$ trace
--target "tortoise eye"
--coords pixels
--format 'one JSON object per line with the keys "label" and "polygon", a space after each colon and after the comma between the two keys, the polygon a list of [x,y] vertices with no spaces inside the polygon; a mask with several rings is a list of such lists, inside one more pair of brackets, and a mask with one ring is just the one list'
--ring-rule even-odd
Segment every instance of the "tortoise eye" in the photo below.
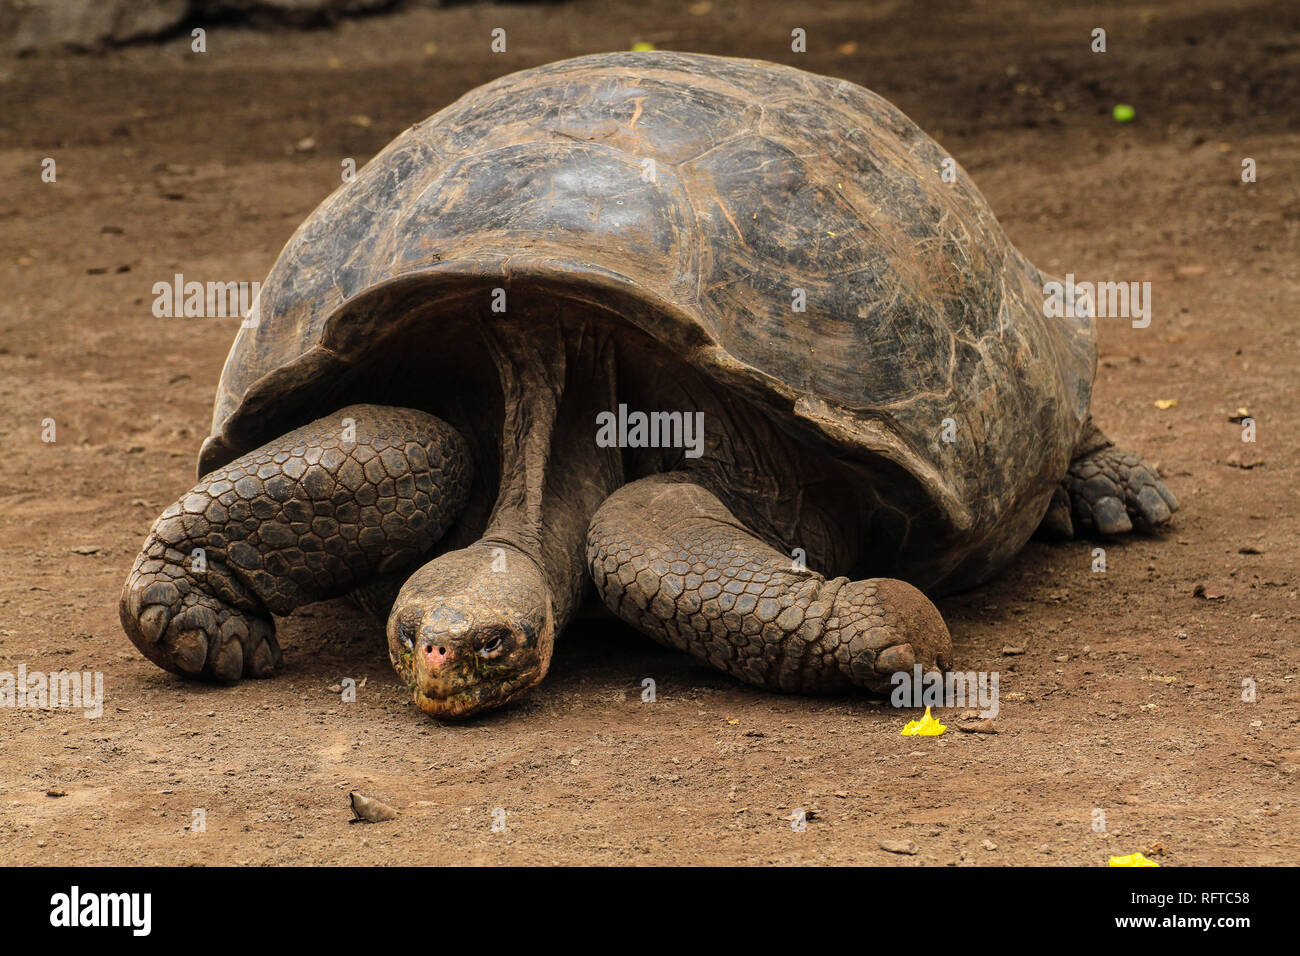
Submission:
{"label": "tortoise eye", "polygon": [[399,639],[407,649],[414,649],[414,634],[419,622],[411,616],[404,615],[398,622]]}
{"label": "tortoise eye", "polygon": [[496,633],[485,642],[481,650],[481,654],[486,657],[494,654],[501,650],[504,646],[505,642],[504,636],[500,633]]}

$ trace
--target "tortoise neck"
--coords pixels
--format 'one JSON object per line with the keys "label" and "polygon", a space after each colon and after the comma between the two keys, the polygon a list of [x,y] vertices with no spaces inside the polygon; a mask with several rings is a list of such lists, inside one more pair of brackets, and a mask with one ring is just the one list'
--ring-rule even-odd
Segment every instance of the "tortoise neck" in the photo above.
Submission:
{"label": "tortoise neck", "polygon": [[622,464],[618,449],[599,448],[595,440],[596,413],[614,407],[615,381],[613,344],[607,330],[566,319],[559,310],[545,315],[530,314],[521,319],[484,321],[484,337],[500,376],[504,410],[501,439],[501,470],[498,496],[480,544],[515,549],[540,566],[550,586],[557,631],[567,624],[579,604],[585,580],[585,541],[590,518],[608,496],[622,484]]}

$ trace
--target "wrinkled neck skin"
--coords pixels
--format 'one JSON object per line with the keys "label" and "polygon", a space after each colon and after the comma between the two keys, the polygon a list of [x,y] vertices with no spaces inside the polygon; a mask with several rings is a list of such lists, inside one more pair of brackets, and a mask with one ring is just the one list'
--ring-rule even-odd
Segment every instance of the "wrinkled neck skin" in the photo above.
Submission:
{"label": "wrinkled neck skin", "polygon": [[518,552],[539,567],[550,586],[557,631],[563,630],[579,606],[586,578],[585,541],[590,518],[607,497],[623,483],[620,451],[595,446],[596,415],[615,406],[614,348],[608,332],[584,326],[561,328],[559,320],[551,320],[547,335],[537,328],[546,320],[535,320],[521,324],[506,323],[491,329],[490,347],[500,375],[505,401],[505,418],[502,431],[501,480],[497,502],[479,545]]}
{"label": "wrinkled neck skin", "polygon": [[499,375],[504,401],[499,494],[481,539],[468,547],[444,554],[417,571],[404,585],[391,612],[388,629],[390,657],[422,710],[441,718],[460,718],[508,702],[544,678],[557,634],[570,622],[582,599],[586,581],[585,540],[591,516],[624,479],[619,449],[596,447],[596,414],[614,407],[614,348],[607,332],[588,325],[563,322],[559,313],[510,319],[500,315],[484,321],[484,338]]}

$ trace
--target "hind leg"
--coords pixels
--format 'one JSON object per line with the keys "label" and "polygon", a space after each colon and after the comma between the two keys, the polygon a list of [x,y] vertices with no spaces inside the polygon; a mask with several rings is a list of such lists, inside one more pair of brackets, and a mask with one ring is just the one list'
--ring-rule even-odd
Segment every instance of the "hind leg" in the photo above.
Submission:
{"label": "hind leg", "polygon": [[431,415],[410,409],[357,405],[299,428],[207,475],[155,521],[125,585],[119,612],[127,635],[146,657],[170,672],[205,680],[234,681],[243,676],[269,676],[280,658],[271,613],[285,615],[301,605],[344,594],[384,576],[414,568],[455,520],[467,499],[472,467],[467,443],[454,429]]}
{"label": "hind leg", "polygon": [[880,578],[852,581],[795,568],[791,560],[748,531],[715,495],[682,474],[665,474],[630,483],[609,497],[591,520],[587,545],[589,568],[601,598],[612,612],[654,639],[687,652],[744,681],[770,689],[806,693],[831,693],[858,686],[878,691],[889,689],[892,674],[921,665],[925,671],[948,666],[952,640],[938,610],[919,590],[899,580]]}
{"label": "hind leg", "polygon": [[1153,469],[1133,453],[1119,450],[1090,421],[1080,448],[1043,522],[1044,527],[1056,536],[1070,537],[1079,532],[1095,531],[1106,536],[1132,531],[1135,522],[1142,527],[1151,528],[1168,524],[1179,503]]}

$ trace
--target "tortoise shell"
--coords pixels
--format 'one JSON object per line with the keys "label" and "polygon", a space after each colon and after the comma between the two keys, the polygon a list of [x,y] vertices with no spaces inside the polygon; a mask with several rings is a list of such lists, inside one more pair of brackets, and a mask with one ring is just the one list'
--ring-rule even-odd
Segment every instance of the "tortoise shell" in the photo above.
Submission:
{"label": "tortoise shell", "polygon": [[482,86],[402,134],[312,212],[286,245],[262,287],[254,322],[239,330],[221,376],[210,435],[200,455],[200,475],[300,423],[283,418],[353,368],[413,305],[499,287],[601,303],[698,369],[748,398],[793,434],[846,460],[886,459],[913,476],[950,531],[948,571],[960,579],[960,560],[976,554],[982,566],[1009,556],[1028,538],[1067,467],[1087,415],[1097,355],[1093,321],[1044,316],[1044,276],[1011,245],[978,190],[938,145],[889,102],[857,85],[761,61],[660,52],[590,55],[518,72]]}

